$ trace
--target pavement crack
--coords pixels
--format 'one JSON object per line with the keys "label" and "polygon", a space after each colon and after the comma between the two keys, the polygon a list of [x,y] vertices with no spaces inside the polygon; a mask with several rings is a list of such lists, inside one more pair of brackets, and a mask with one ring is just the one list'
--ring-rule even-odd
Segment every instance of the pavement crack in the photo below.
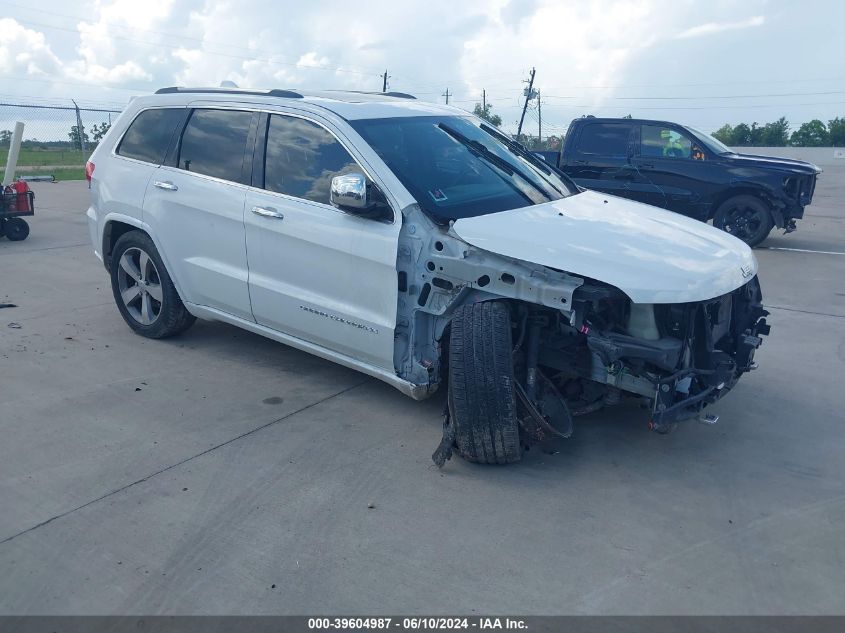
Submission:
{"label": "pavement crack", "polygon": [[764,305],[768,309],[774,309],[800,313],[831,317],[836,318],[845,318],[845,315],[822,312],[780,306],[768,305]]}
{"label": "pavement crack", "polygon": [[369,377],[364,380],[291,412],[207,449],[149,474],[144,477],[113,490],[74,508],[58,514],[46,520],[0,540],[0,545],[4,544],[53,522],[115,495],[128,489],[221,448],[272,426],[289,418],[358,388],[372,381]]}

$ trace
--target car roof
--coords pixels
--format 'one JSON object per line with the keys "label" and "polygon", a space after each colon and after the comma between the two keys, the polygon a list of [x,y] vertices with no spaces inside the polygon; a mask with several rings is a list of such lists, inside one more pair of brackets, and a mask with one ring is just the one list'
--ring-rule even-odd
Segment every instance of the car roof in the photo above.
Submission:
{"label": "car roof", "polygon": [[599,117],[588,116],[584,117],[580,117],[572,121],[573,124],[578,123],[628,123],[651,124],[686,127],[688,127],[683,124],[676,122],[661,120],[634,118],[610,117]]}
{"label": "car roof", "polygon": [[419,101],[410,94],[394,92],[385,93],[329,90],[322,91],[270,89],[169,87],[160,89],[153,95],[135,98],[139,106],[167,103],[185,105],[199,101],[210,100],[217,102],[264,104],[273,106],[288,105],[301,109],[312,110],[320,109],[329,111],[347,120],[388,118],[418,116],[451,115],[468,116],[467,112],[451,106]]}

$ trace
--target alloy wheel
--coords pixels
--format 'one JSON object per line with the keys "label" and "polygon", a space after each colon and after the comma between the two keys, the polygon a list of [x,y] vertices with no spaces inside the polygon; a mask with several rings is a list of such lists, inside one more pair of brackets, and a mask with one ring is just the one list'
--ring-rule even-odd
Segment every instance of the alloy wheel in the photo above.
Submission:
{"label": "alloy wheel", "polygon": [[130,316],[139,323],[146,326],[153,324],[161,315],[163,294],[160,277],[154,262],[148,253],[138,247],[132,247],[125,250],[119,261],[119,268],[117,272],[118,286],[121,298]]}
{"label": "alloy wheel", "polygon": [[765,223],[765,212],[745,205],[739,205],[730,209],[726,215],[723,228],[727,232],[742,240],[747,242],[751,240],[758,234]]}

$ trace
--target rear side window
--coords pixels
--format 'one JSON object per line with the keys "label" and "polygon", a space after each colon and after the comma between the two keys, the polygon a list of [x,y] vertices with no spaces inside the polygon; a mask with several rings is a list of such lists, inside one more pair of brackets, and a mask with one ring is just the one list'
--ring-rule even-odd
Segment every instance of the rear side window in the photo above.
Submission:
{"label": "rear side window", "polygon": [[299,118],[271,114],[268,129],[265,162],[265,189],[329,205],[331,180],[334,176],[361,171],[352,157],[330,132],[315,123]]}
{"label": "rear side window", "polygon": [[630,133],[632,129],[631,124],[617,123],[593,123],[584,126],[581,133],[578,144],[578,152],[584,154],[593,154],[617,157],[627,157]]}
{"label": "rear side window", "polygon": [[118,155],[160,165],[163,160],[173,134],[185,111],[183,108],[159,108],[143,111],[134,119],[120,143],[117,151]]}
{"label": "rear side window", "polygon": [[197,109],[192,113],[181,139],[178,165],[180,169],[235,182],[242,182],[242,169],[246,145],[253,114],[249,112],[225,110]]}

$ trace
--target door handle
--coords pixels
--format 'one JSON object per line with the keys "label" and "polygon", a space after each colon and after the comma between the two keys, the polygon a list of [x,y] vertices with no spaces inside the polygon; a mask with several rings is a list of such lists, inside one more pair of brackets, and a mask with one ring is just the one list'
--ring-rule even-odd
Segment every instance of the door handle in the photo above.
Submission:
{"label": "door handle", "polygon": [[253,206],[251,211],[255,214],[265,217],[283,220],[284,216],[282,212],[280,212],[273,208],[267,207]]}
{"label": "door handle", "polygon": [[161,189],[172,191],[178,191],[178,186],[168,181],[154,181],[154,186]]}

